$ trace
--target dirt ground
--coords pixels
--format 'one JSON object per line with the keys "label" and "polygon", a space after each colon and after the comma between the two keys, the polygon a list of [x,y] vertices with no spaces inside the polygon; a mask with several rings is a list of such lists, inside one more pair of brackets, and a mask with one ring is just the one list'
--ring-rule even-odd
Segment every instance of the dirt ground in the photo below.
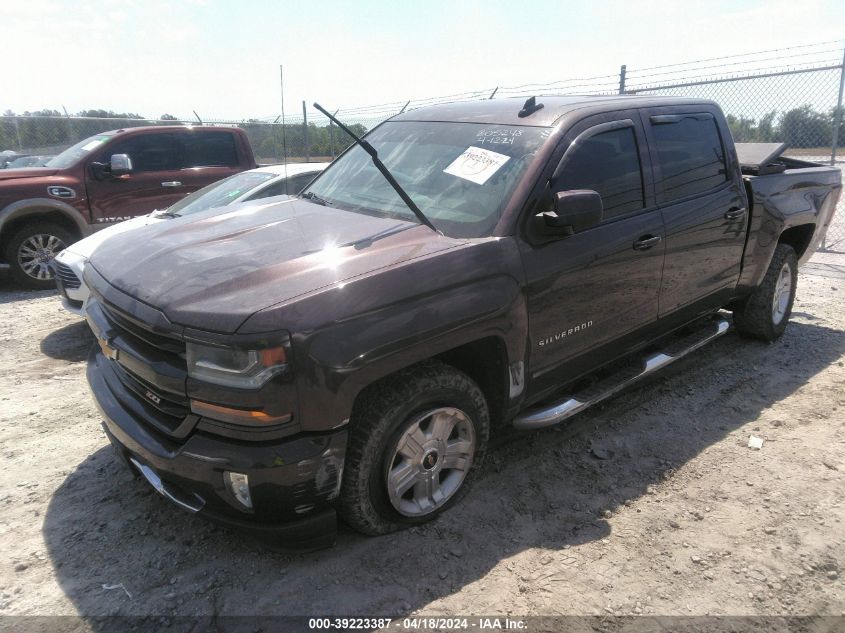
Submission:
{"label": "dirt ground", "polygon": [[[683,361],[658,378],[574,419],[567,427],[520,435],[494,446],[477,485],[461,504],[428,526],[380,538],[363,537],[343,528],[335,548],[307,555],[276,554],[172,507],[116,462],[104,436],[85,379],[85,358],[93,341],[85,323],[61,309],[56,293],[19,291],[0,279],[0,589],[0,615],[165,615],[284,614],[319,615],[491,614],[495,615],[614,614],[706,615],[845,614],[845,505],[842,497],[845,463],[845,256],[817,256],[803,270],[791,325],[782,340],[770,345],[744,340],[732,332]],[[751,434],[764,439],[760,451],[747,448]]]}

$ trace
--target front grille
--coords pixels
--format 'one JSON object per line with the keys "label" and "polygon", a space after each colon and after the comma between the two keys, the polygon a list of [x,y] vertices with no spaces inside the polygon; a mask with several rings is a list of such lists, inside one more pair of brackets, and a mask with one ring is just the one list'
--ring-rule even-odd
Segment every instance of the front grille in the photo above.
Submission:
{"label": "front grille", "polygon": [[61,282],[64,287],[70,289],[78,289],[81,284],[80,280],[70,267],[58,261],[54,261],[53,266],[56,276]]}
{"label": "front grille", "polygon": [[181,401],[170,394],[164,395],[163,391],[157,390],[154,386],[131,373],[119,364],[115,363],[116,373],[121,382],[148,411],[151,415],[148,419],[158,430],[170,435],[175,435],[178,431],[189,411],[186,400]]}
{"label": "front grille", "polygon": [[184,365],[185,343],[177,334],[153,330],[146,324],[136,319],[112,305],[101,302],[100,304],[104,315],[113,326],[135,340],[140,341],[143,345],[148,346],[173,357],[173,362],[180,365]]}
{"label": "front grille", "polygon": [[125,397],[133,400],[132,409],[143,414],[142,419],[156,430],[172,438],[184,437],[194,426],[196,419],[190,412],[186,390],[187,368],[185,358],[185,343],[176,333],[151,330],[150,326],[141,322],[110,304],[100,301],[97,306],[110,327],[111,343],[118,351],[118,359],[113,364],[115,374],[127,391]]}

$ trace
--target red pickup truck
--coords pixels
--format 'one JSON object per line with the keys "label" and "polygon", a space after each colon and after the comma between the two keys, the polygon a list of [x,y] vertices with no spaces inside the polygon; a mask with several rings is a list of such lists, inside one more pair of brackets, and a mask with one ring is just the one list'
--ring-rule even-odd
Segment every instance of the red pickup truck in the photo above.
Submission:
{"label": "red pickup truck", "polygon": [[0,255],[5,260],[0,265],[19,283],[32,288],[51,288],[53,275],[48,265],[54,256],[68,245],[102,227],[169,206],[187,194],[224,177],[257,167],[247,135],[240,128],[218,127],[152,126],[116,130],[101,133],[81,141],[50,160],[44,168],[0,170]]}

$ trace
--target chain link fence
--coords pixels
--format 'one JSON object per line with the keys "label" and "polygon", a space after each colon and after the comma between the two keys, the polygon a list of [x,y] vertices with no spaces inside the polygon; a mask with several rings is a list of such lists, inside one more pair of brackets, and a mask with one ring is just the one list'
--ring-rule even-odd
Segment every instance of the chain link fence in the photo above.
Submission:
{"label": "chain link fence", "polygon": [[[668,95],[712,99],[722,106],[736,142],[786,142],[788,156],[820,163],[843,165],[839,145],[845,141],[845,123],[843,119],[843,82],[845,71],[842,40],[637,69],[620,68],[619,72],[606,75],[508,87],[493,87],[459,94],[340,109],[334,114],[356,134],[361,135],[396,113],[438,103],[510,97],[586,94]],[[135,115],[90,110],[72,117],[54,110],[0,116],[0,149],[33,155],[52,155],[87,137],[107,130],[146,125],[237,125],[246,131],[259,163],[271,163],[331,160],[351,144],[352,139],[315,109],[303,103],[302,113],[283,118],[279,115],[234,120],[230,118],[203,120],[198,116],[181,118],[167,115],[155,120]],[[845,200],[842,201],[822,249],[845,252]]]}
{"label": "chain link fence", "polygon": [[[842,96],[840,87],[843,76],[843,65],[831,67],[786,71],[735,78],[681,82],[671,85],[649,86],[643,81],[625,86],[625,93],[643,95],[653,94],[712,99],[721,105],[726,114],[735,142],[782,142],[788,144],[784,155],[802,160],[842,166],[845,161],[839,155],[839,143],[844,140]],[[834,219],[828,230],[822,250],[845,252],[845,200],[840,200]]]}

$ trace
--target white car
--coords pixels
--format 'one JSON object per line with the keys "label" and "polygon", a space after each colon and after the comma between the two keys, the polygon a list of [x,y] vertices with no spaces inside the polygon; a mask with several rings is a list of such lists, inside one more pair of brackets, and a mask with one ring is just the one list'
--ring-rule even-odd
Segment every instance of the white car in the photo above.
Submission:
{"label": "white car", "polygon": [[56,283],[62,297],[62,305],[72,313],[82,316],[89,294],[89,290],[83,280],[83,269],[96,248],[113,236],[154,223],[236,203],[246,203],[282,195],[296,195],[329,163],[297,163],[285,165],[270,165],[239,173],[205,187],[189,195],[165,210],[133,218],[98,231],[86,238],[72,244],[57,255],[51,264],[55,274]]}

